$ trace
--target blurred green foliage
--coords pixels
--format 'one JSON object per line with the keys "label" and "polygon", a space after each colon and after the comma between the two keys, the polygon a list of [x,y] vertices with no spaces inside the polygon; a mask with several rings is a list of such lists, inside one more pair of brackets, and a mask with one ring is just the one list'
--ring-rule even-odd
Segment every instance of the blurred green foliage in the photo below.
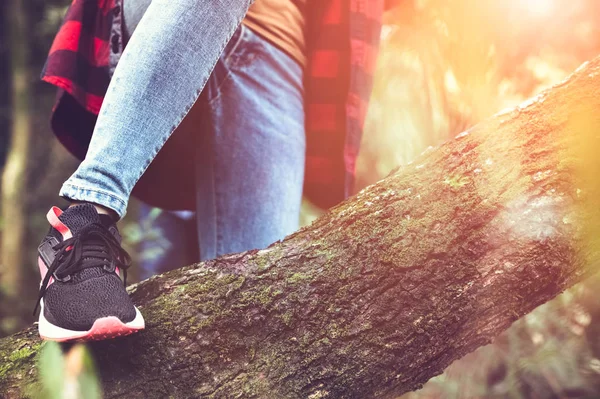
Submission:
{"label": "blurred green foliage", "polygon": [[[600,2],[593,0],[534,0],[530,1],[462,0],[458,1],[420,0],[403,2],[387,19],[374,90],[359,162],[359,189],[382,178],[396,165],[408,163],[429,147],[438,145],[487,117],[519,103],[562,80],[582,63],[600,54]],[[406,399],[447,398],[600,398],[600,298],[594,294],[600,287],[600,278],[592,278],[518,321],[491,345],[482,348],[454,364],[442,375],[431,380],[421,391],[405,395]]]}
{"label": "blurred green foliage", "polygon": [[[153,208],[147,216],[137,222],[126,223],[122,230],[123,239],[128,248],[132,248],[131,253],[135,253],[138,261],[151,260],[163,256],[172,245],[168,237],[163,232],[159,225],[156,224],[156,221],[163,211],[157,208]],[[142,243],[148,244],[141,249]]]}
{"label": "blurred green foliage", "polygon": [[65,355],[59,343],[53,342],[46,342],[42,347],[38,359],[37,365],[40,377],[39,386],[31,387],[31,396],[40,399],[62,399],[66,398],[81,399],[100,399],[102,395],[95,365],[90,353],[84,345],[75,345]]}

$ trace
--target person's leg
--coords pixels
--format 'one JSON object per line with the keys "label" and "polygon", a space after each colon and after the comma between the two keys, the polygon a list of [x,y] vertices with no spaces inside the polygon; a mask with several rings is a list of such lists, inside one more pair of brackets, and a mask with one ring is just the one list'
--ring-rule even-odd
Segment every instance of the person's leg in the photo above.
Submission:
{"label": "person's leg", "polygon": [[292,58],[244,26],[241,36],[231,56],[220,60],[207,86],[206,97],[202,99],[211,133],[198,135],[197,186],[197,217],[201,260],[211,259],[224,254],[265,247],[298,229],[302,192],[305,156],[305,140],[303,86],[303,69]]}
{"label": "person's leg", "polygon": [[101,110],[86,158],[74,175],[65,183],[60,192],[62,196],[82,204],[63,211],[55,207],[47,214],[51,228],[39,247],[38,263],[42,279],[38,301],[40,311],[38,328],[42,338],[60,341],[102,339],[129,334],[144,329],[144,319],[129,297],[119,274],[130,266],[130,257],[121,246],[121,240],[114,219],[98,212],[111,210],[123,217],[133,187],[162,146],[196,101],[221,53],[248,9],[251,0],[223,0],[216,2],[205,0],[153,0],[130,41],[115,71]]}
{"label": "person's leg", "polygon": [[[197,233],[194,213],[186,211],[178,212],[162,211],[145,204],[140,204],[138,222],[150,233],[143,238],[140,247],[140,278],[145,279],[158,274],[197,262],[199,258],[197,244]],[[123,40],[127,43],[136,29],[152,0],[124,0],[123,5]],[[160,214],[155,214],[156,210]]]}
{"label": "person's leg", "polygon": [[216,2],[205,0],[153,0],[132,36],[116,69],[99,115],[87,155],[77,170],[62,187],[60,195],[70,200],[94,203],[113,210],[121,217],[125,214],[129,196],[135,184],[166,141],[188,112],[199,96],[217,60],[251,4],[252,0],[224,0]]}

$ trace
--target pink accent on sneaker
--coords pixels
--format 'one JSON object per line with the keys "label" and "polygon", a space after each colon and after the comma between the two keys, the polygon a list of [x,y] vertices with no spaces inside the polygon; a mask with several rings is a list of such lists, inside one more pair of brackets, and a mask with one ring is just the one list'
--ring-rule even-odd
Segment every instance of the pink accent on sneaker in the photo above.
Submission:
{"label": "pink accent on sneaker", "polygon": [[60,232],[63,236],[64,240],[71,238],[72,234],[69,228],[59,220],[59,216],[61,216],[63,212],[59,207],[53,206],[47,214],[47,219],[51,226]]}
{"label": "pink accent on sneaker", "polygon": [[95,341],[115,338],[129,335],[144,329],[144,326],[129,326],[121,321],[120,319],[114,316],[111,316],[103,318],[97,319],[94,323],[91,329],[86,332],[73,332],[74,334],[70,336],[65,336],[58,338],[52,338],[41,335],[42,339],[60,342],[73,341]]}
{"label": "pink accent on sneaker", "polygon": [[[38,257],[38,265],[40,272],[41,276],[41,280],[43,281],[47,273],[48,269],[41,257]],[[47,284],[48,288],[54,281],[53,277],[52,276],[49,280],[48,285]]]}

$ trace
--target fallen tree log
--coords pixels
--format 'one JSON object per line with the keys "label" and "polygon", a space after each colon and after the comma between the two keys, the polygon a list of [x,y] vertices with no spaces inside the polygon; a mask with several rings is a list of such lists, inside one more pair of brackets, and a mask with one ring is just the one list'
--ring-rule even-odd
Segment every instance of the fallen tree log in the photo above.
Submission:
{"label": "fallen tree log", "polygon": [[[228,256],[152,278],[137,285],[131,294],[147,319],[147,330],[135,336],[90,344],[98,364],[106,397],[307,398],[391,398],[416,389],[455,360],[487,343],[523,315],[593,272],[599,260],[598,230],[600,193],[598,149],[600,126],[600,58],[580,68],[569,79],[526,104],[493,117],[397,171],[338,206],[312,224],[267,249]],[[20,397],[24,388],[36,381],[35,355],[40,343],[33,328],[0,341],[0,391],[3,397]]]}

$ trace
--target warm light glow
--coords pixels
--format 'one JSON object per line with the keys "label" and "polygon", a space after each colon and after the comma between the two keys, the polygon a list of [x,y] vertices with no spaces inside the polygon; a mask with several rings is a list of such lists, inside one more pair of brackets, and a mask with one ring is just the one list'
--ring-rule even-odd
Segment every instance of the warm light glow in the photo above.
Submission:
{"label": "warm light glow", "polygon": [[554,0],[521,0],[522,4],[533,14],[541,16],[545,16],[550,14],[553,10],[554,6]]}

